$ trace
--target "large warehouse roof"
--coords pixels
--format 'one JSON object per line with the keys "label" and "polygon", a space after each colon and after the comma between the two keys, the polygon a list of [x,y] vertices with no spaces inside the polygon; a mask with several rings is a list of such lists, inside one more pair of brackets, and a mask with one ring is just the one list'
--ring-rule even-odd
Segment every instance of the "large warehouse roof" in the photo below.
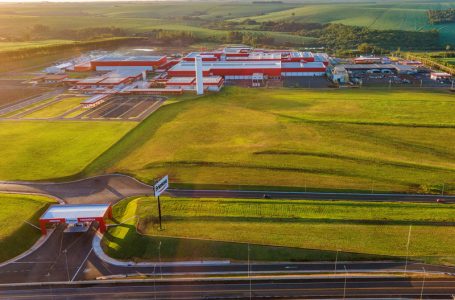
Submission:
{"label": "large warehouse roof", "polygon": [[[281,62],[273,61],[258,61],[236,62],[229,62],[221,61],[207,62],[205,61],[202,63],[203,71],[208,71],[211,69],[277,69],[281,68]],[[169,71],[195,71],[195,64],[192,62],[182,62],[172,67]]]}
{"label": "large warehouse roof", "polygon": [[166,56],[103,56],[92,61],[114,62],[123,61],[121,62],[131,61],[129,62],[136,61],[141,62],[145,61],[154,62],[161,60],[161,59]]}
{"label": "large warehouse roof", "polygon": [[92,204],[90,205],[53,205],[49,207],[45,213],[41,216],[40,220],[61,219],[67,219],[90,218],[102,218],[106,213],[110,206],[109,204]]}

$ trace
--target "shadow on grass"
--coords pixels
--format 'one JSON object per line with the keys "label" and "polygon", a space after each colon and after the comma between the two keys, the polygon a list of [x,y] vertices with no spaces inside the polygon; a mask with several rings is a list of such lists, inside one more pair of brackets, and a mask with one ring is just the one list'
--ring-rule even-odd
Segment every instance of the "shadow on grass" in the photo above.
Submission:
{"label": "shadow on grass", "polygon": [[[33,246],[34,243],[38,240],[41,235],[40,229],[38,229],[28,224],[24,221],[13,233],[1,239],[0,240],[0,262],[2,262],[15,257],[26,251]],[[37,221],[47,208],[51,204],[48,204],[34,213],[30,218],[26,221],[38,227]]]}
{"label": "shadow on grass", "polygon": [[[180,261],[191,260],[195,261],[208,260],[221,260],[244,261],[248,260],[248,244],[244,243],[228,242],[168,237],[157,237],[145,236],[137,233],[134,225],[123,224],[118,226],[128,230],[125,236],[119,237],[115,236],[115,229],[108,230],[104,236],[102,244],[105,252],[112,257],[123,260],[146,261],[157,261],[161,258],[162,261]],[[250,259],[256,261],[334,261],[337,255],[336,251],[275,246],[250,244]],[[403,258],[399,257],[349,252],[338,252],[338,260],[360,261],[365,260],[399,260]]]}

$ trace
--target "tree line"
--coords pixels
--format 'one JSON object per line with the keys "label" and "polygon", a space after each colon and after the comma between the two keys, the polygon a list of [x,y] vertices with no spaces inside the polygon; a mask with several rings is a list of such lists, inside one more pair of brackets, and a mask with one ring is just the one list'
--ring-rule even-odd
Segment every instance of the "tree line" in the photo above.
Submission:
{"label": "tree line", "polygon": [[298,23],[294,22],[286,22],[282,21],[278,22],[269,21],[260,24],[260,30],[285,32],[289,32],[303,36],[314,37],[317,39],[317,43],[321,46],[336,50],[343,49],[355,49],[360,45],[365,43],[381,49],[389,50],[398,48],[413,49],[440,49],[439,33],[437,30],[421,31],[385,30],[380,30],[357,26],[351,26],[340,24]]}
{"label": "tree line", "polygon": [[26,59],[31,57],[38,56],[48,55],[71,50],[79,50],[84,51],[101,47],[106,48],[118,47],[126,42],[137,41],[140,38],[126,37],[122,38],[118,37],[116,38],[109,38],[94,40],[79,42],[60,44],[46,45],[39,47],[17,49],[9,51],[4,51],[0,53],[0,62],[6,62]]}

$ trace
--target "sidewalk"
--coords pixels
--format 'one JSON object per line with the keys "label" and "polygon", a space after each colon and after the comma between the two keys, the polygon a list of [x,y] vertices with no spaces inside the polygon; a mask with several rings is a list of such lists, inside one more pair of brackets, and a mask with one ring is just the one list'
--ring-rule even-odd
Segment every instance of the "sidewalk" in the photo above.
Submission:
{"label": "sidewalk", "polygon": [[163,266],[161,267],[170,266],[210,266],[227,265],[231,263],[229,260],[215,261],[191,261],[169,262],[139,262],[139,263],[131,261],[120,261],[110,257],[104,253],[101,244],[102,234],[99,232],[97,232],[93,239],[92,243],[92,247],[94,252],[99,259],[107,263],[115,266],[124,267],[148,267]]}

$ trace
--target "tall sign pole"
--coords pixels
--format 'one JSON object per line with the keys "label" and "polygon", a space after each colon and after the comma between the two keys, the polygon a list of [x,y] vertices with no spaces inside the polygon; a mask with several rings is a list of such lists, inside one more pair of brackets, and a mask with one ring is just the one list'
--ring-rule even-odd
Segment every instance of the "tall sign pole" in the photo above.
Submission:
{"label": "tall sign pole", "polygon": [[154,194],[156,198],[157,196],[158,215],[159,217],[159,229],[162,230],[162,222],[161,209],[160,196],[163,192],[167,190],[169,186],[169,182],[168,175],[166,175],[157,182],[154,186]]}

